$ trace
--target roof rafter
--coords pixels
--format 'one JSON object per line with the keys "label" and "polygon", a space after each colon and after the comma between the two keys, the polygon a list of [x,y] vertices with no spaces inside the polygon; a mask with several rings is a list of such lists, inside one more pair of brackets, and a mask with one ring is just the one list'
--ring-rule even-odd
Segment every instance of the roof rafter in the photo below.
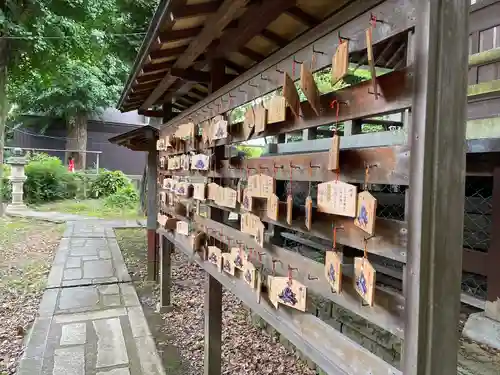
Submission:
{"label": "roof rafter", "polygon": [[287,12],[290,16],[298,21],[303,24],[309,27],[313,27],[317,25],[319,22],[315,17],[307,13],[301,9],[297,7],[291,7]]}

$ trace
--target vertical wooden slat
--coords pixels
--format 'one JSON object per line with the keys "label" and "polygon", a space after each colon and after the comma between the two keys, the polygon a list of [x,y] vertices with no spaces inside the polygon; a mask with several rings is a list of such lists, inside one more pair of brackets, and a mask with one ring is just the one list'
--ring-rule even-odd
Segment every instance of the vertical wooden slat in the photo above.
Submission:
{"label": "vertical wooden slat", "polygon": [[408,244],[405,307],[405,334],[402,372],[406,375],[455,375],[457,371],[457,347],[459,336],[458,326],[461,287],[464,197],[465,189],[465,116],[467,84],[468,26],[469,3],[462,0],[421,0],[416,3],[415,59],[413,117],[411,135],[412,150],[410,171],[411,191],[408,227]]}
{"label": "vertical wooden slat", "polygon": [[500,233],[498,229],[500,226],[500,168],[495,168],[493,182],[493,208],[491,229],[491,238],[490,247],[488,250],[487,275],[487,307],[485,313],[490,318],[500,321],[500,301],[500,273],[498,269],[500,262]]}
{"label": "vertical wooden slat", "polygon": [[147,278],[152,281],[157,279],[158,262],[157,251],[157,237],[156,233],[157,223],[157,154],[156,147],[154,144],[148,152],[147,161],[147,226],[148,234],[147,238],[148,242],[148,257]]}
{"label": "vertical wooden slat", "polygon": [[171,308],[171,256],[173,249],[173,245],[164,235],[160,235],[160,292],[160,312],[168,312]]}

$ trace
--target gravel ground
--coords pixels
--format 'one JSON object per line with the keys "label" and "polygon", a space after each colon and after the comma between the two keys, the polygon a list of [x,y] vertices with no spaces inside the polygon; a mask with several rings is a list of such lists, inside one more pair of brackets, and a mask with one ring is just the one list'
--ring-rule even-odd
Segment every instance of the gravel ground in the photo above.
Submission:
{"label": "gravel ground", "polygon": [[[157,343],[158,349],[162,353],[168,375],[203,375],[204,339],[204,272],[195,264],[190,264],[184,255],[176,252],[172,257],[172,303],[175,307],[171,313],[161,314],[160,324],[156,323],[147,311],[158,302],[158,287],[144,282],[146,271],[144,230],[116,230],[117,237],[130,273],[135,284]],[[243,374],[254,375],[268,374],[285,375],[312,375],[316,372],[307,368],[303,362],[278,342],[277,338],[252,325],[250,315],[241,302],[230,293],[225,291],[223,297],[223,352],[222,357],[223,365],[222,374],[233,375]],[[157,324],[158,331],[154,328]]]}
{"label": "gravel ground", "polygon": [[0,222],[0,374],[15,375],[17,363],[23,352],[23,341],[28,330],[36,315],[54,253],[61,237],[64,226],[45,222],[15,218],[2,218]]}

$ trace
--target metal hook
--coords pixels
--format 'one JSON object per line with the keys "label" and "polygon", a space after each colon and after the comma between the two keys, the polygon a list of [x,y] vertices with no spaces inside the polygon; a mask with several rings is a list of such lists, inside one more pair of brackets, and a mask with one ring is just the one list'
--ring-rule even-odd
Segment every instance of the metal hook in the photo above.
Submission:
{"label": "metal hook", "polygon": [[293,165],[291,161],[290,162],[290,168],[293,169],[301,169],[301,167],[296,165]]}
{"label": "metal hook", "polygon": [[261,72],[260,79],[265,81],[269,81],[271,80],[267,77],[263,76],[263,72],[262,74]]}
{"label": "metal hook", "polygon": [[326,53],[322,51],[316,50],[314,44],[312,50],[313,54],[317,54],[326,55]]}
{"label": "metal hook", "polygon": [[282,74],[284,73],[284,71],[279,69],[278,69],[276,66],[275,71]]}
{"label": "metal hook", "polygon": [[252,87],[257,88],[260,86],[256,85],[255,85],[249,82],[248,85]]}
{"label": "metal hook", "polygon": [[319,278],[315,276],[310,276],[312,275],[308,274],[308,280],[318,280]]}
{"label": "metal hook", "polygon": [[272,263],[275,264],[276,263],[280,263],[280,265],[283,265],[282,261],[278,259],[272,259]]}
{"label": "metal hook", "polygon": [[369,242],[367,241],[375,237],[375,235],[371,235],[368,237],[364,237],[363,239],[365,243]]}
{"label": "metal hook", "polygon": [[238,91],[246,94],[248,92],[246,90],[242,90],[241,86],[238,90]]}
{"label": "metal hook", "polygon": [[296,64],[303,64],[303,61],[300,61],[296,60],[295,56],[293,59],[293,62]]}
{"label": "metal hook", "polygon": [[264,170],[269,170],[269,168],[265,166],[259,165],[259,169]]}
{"label": "metal hook", "polygon": [[312,169],[317,169],[321,167],[320,165],[312,165],[312,162],[310,162],[310,166],[308,166]]}
{"label": "metal hook", "polygon": [[351,39],[346,37],[342,37],[340,33],[340,30],[338,33],[338,38],[341,44],[344,41],[351,41]]}

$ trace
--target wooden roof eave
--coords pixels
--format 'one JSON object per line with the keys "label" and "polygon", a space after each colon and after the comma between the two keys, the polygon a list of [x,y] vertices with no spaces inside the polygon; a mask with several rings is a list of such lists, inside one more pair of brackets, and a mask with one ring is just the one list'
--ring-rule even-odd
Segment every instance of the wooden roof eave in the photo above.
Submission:
{"label": "wooden roof eave", "polygon": [[136,151],[150,151],[156,148],[156,142],[159,137],[159,132],[157,128],[147,125],[118,135],[107,139],[110,143],[125,147],[131,150]]}

